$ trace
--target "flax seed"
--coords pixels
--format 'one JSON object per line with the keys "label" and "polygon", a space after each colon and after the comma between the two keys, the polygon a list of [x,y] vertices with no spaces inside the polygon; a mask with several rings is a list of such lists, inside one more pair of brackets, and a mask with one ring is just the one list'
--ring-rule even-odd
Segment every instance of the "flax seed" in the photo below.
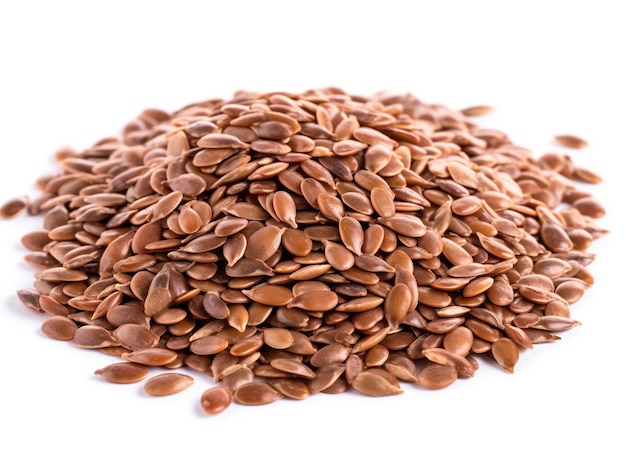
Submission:
{"label": "flax seed", "polygon": [[[350,389],[372,396],[401,394],[400,380],[432,389],[447,387],[459,377],[471,377],[478,366],[473,356],[492,356],[506,371],[513,372],[520,350],[560,339],[556,334],[581,324],[571,318],[572,307],[595,281],[587,266],[595,259],[587,250],[606,232],[594,222],[607,213],[600,201],[574,183],[599,184],[602,177],[576,165],[568,154],[551,152],[535,158],[529,150],[512,143],[503,132],[483,129],[470,120],[491,110],[485,105],[454,111],[404,95],[352,96],[334,87],[297,94],[239,92],[230,100],[208,100],[171,114],[150,108],[123,129],[121,138],[106,138],[84,151],[60,150],[55,158],[61,172],[38,180],[39,198],[15,197],[0,208],[4,219],[43,213],[43,228],[22,236],[26,262],[37,270],[33,287],[16,293],[26,307],[48,315],[41,330],[50,337],[119,356],[128,362],[99,369],[96,374],[116,383],[136,382],[147,377],[147,366],[190,367],[222,384],[203,393],[200,404],[209,415],[221,412],[232,403],[263,405],[285,397],[300,400],[318,392],[339,393]],[[146,381],[148,394],[172,394],[191,385],[189,378],[176,375]],[[559,144],[579,149],[587,144],[580,137],[557,135]]]}

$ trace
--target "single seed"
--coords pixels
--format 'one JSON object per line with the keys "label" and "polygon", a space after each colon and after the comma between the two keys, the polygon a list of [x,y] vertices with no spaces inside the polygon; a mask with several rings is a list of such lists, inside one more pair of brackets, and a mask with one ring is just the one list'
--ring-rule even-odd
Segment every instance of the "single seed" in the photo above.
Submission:
{"label": "single seed", "polygon": [[203,410],[207,413],[213,415],[221,413],[231,405],[233,400],[232,394],[230,390],[220,386],[207,389],[203,392],[200,399],[200,403]]}
{"label": "single seed", "polygon": [[178,393],[190,387],[194,382],[194,378],[188,375],[174,372],[169,372],[167,373],[159,374],[148,379],[144,385],[144,390],[148,395],[155,396],[163,396]]}
{"label": "single seed", "polygon": [[281,394],[267,383],[255,381],[246,384],[238,388],[234,393],[233,397],[236,402],[245,405],[261,405],[273,403],[275,401],[283,398],[283,395]]}
{"label": "single seed", "polygon": [[368,370],[366,370],[356,375],[356,376],[352,381],[351,386],[360,393],[370,396],[385,396],[401,394],[403,390],[383,376]]}
{"label": "single seed", "polygon": [[586,140],[578,136],[573,135],[569,134],[560,134],[562,135],[557,135],[553,138],[557,141],[556,142],[563,146],[570,148],[576,149],[580,149],[585,147],[589,144]]}
{"label": "single seed", "polygon": [[41,331],[47,336],[52,339],[68,341],[72,340],[79,326],[72,320],[65,316],[55,315],[47,318],[41,325]]}
{"label": "single seed", "polygon": [[519,358],[519,353],[517,345],[511,339],[504,337],[497,339],[492,345],[491,351],[496,362],[508,372],[513,374],[514,368]]}
{"label": "single seed", "polygon": [[440,389],[448,387],[456,381],[458,377],[457,370],[453,367],[448,365],[434,364],[428,364],[419,374],[418,379],[418,383],[422,386],[428,389]]}
{"label": "single seed", "polygon": [[136,383],[145,379],[150,373],[149,367],[131,362],[118,362],[96,370],[94,374],[101,377],[109,382],[123,384]]}

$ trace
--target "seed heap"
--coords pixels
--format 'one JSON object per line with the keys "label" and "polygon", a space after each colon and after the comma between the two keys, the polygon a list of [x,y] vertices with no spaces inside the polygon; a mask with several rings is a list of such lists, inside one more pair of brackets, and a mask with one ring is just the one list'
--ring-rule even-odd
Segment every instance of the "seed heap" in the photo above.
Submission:
{"label": "seed heap", "polygon": [[256,406],[282,398],[303,399],[316,392],[336,393],[351,390],[373,396],[400,394],[403,382],[434,390],[475,375],[478,355],[491,356],[505,371],[513,372],[521,351],[559,339],[557,333],[580,324],[570,316],[570,308],[594,282],[587,267],[595,257],[586,250],[604,232],[595,222],[605,211],[596,199],[576,185],[601,181],[595,173],[575,166],[567,154],[551,152],[536,159],[530,151],[511,142],[505,133],[479,127],[471,118],[491,110],[481,106],[459,111],[424,103],[410,95],[353,96],[333,87],[299,94],[238,92],[229,100],[217,99],[190,105],[172,114],[150,108],[126,126],[121,137],[107,138],[80,152],[64,148],[55,155],[62,172],[37,180],[42,194],[33,202],[20,197],[2,206],[2,217],[43,213],[43,228],[22,236],[26,262],[37,269],[33,287],[17,292],[24,305],[48,315],[41,327],[46,336],[119,357],[118,361],[94,372],[111,383],[143,382],[148,395],[167,395],[190,387],[194,378],[179,372],[183,367],[211,376],[217,384],[202,394],[200,402],[206,413],[220,413],[233,402]]}

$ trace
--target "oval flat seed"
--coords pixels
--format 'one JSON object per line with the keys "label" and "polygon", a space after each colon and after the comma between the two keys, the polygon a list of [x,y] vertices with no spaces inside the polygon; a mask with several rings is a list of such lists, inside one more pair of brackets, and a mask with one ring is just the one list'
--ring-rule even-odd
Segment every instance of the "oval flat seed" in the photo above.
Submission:
{"label": "oval flat seed", "polygon": [[201,408],[207,413],[213,415],[218,414],[224,411],[232,404],[233,398],[232,394],[230,390],[220,386],[207,389],[203,392],[200,399]]}
{"label": "oval flat seed", "polygon": [[294,297],[287,305],[290,308],[299,308],[306,311],[318,312],[321,311],[327,311],[331,310],[337,306],[339,299],[335,292],[323,290],[314,290]]}
{"label": "oval flat seed", "polygon": [[514,368],[519,359],[519,353],[517,344],[508,338],[503,337],[493,342],[491,349],[492,354],[497,363],[508,372],[513,374]]}
{"label": "oval flat seed", "polygon": [[418,383],[422,386],[429,389],[440,389],[448,387],[456,381],[458,377],[458,371],[453,367],[448,365],[436,364],[432,363],[425,367],[419,374],[418,379]]}
{"label": "oval flat seed", "polygon": [[69,341],[73,339],[78,328],[77,323],[65,316],[55,315],[47,318],[42,324],[40,330],[49,338],[57,340]]}
{"label": "oval flat seed", "polygon": [[117,363],[114,363],[102,368],[96,370],[94,374],[99,376],[111,383],[128,384],[138,382],[145,379],[149,375],[150,371],[148,367],[130,362],[121,362]]}
{"label": "oval flat seed", "polygon": [[415,362],[409,358],[396,354],[391,354],[385,362],[384,367],[396,377],[400,380],[414,383],[418,382],[418,371]]}
{"label": "oval flat seed", "polygon": [[303,363],[293,359],[285,358],[278,358],[270,360],[270,366],[279,371],[294,375],[308,379],[314,379],[316,375],[313,370],[312,370]]}
{"label": "oval flat seed", "polygon": [[390,195],[389,192],[381,188],[376,187],[371,190],[370,196],[371,204],[376,213],[381,217],[393,217],[396,212],[395,208],[393,195]]}
{"label": "oval flat seed", "polygon": [[178,393],[190,387],[194,382],[194,378],[188,375],[174,372],[169,372],[167,373],[159,374],[148,379],[144,385],[144,390],[148,395],[155,396],[163,396]]}
{"label": "oval flat seed", "polygon": [[247,290],[242,290],[242,293],[253,301],[266,305],[273,306],[287,306],[292,301],[293,297],[291,290],[286,287],[275,285],[259,285]]}
{"label": "oval flat seed", "polygon": [[292,346],[295,341],[293,336],[290,330],[283,328],[267,328],[263,330],[263,340],[265,344],[275,349],[286,349]]}
{"label": "oval flat seed", "polygon": [[251,259],[255,259],[265,261],[278,251],[284,231],[284,229],[274,226],[265,226],[252,234],[248,239],[248,241],[244,256]]}
{"label": "oval flat seed", "polygon": [[257,381],[248,383],[240,387],[234,392],[233,399],[238,403],[244,405],[263,405],[272,403],[277,400],[283,398],[283,395],[267,383]]}
{"label": "oval flat seed", "polygon": [[208,335],[192,341],[189,348],[192,353],[199,355],[214,355],[227,349],[229,344],[227,340],[222,337],[215,335]]}
{"label": "oval flat seed", "polygon": [[580,149],[585,147],[589,144],[586,140],[578,136],[573,135],[569,134],[563,134],[554,136],[555,141],[563,146],[570,148],[576,149]]}
{"label": "oval flat seed", "polygon": [[369,198],[363,194],[359,192],[346,192],[341,195],[341,199],[345,205],[354,210],[365,215],[370,215],[375,211]]}
{"label": "oval flat seed", "polygon": [[346,216],[339,220],[339,234],[344,245],[356,255],[362,255],[362,248],[364,241],[364,231],[360,223],[354,218]]}
{"label": "oval flat seed", "polygon": [[356,375],[351,384],[354,389],[363,394],[376,397],[382,396],[397,395],[403,393],[402,389],[392,383],[384,377],[376,373],[366,370]]}
{"label": "oval flat seed", "polygon": [[4,203],[0,206],[0,218],[8,219],[16,217],[26,210],[28,206],[29,202],[28,197],[17,197],[9,200]]}
{"label": "oval flat seed", "polygon": [[355,260],[354,253],[342,245],[328,240],[324,245],[324,253],[329,264],[335,269],[339,271],[344,271],[349,269],[354,266]]}
{"label": "oval flat seed", "polygon": [[157,347],[152,348],[148,348],[130,352],[128,353],[122,354],[122,358],[127,361],[148,366],[164,366],[174,361],[177,357],[177,353],[171,350]]}
{"label": "oval flat seed", "polygon": [[383,217],[379,217],[377,221],[398,233],[402,235],[413,237],[420,237],[426,235],[426,227],[423,221],[419,217],[406,214],[397,214],[393,216]]}
{"label": "oval flat seed", "polygon": [[154,347],[158,344],[160,337],[145,326],[134,324],[125,324],[118,327],[112,332],[112,336],[123,346],[132,350],[137,350]]}
{"label": "oval flat seed", "polygon": [[322,366],[315,371],[316,377],[308,382],[308,393],[314,393],[324,391],[331,387],[343,374],[346,368],[345,364],[337,363],[330,363]]}
{"label": "oval flat seed", "polygon": [[412,294],[410,288],[403,284],[397,284],[392,287],[384,301],[384,315],[389,325],[393,329],[395,329],[403,322],[407,315],[411,306],[412,300]]}
{"label": "oval flat seed", "polygon": [[465,357],[443,348],[428,348],[422,350],[422,354],[431,361],[439,364],[448,365],[455,368],[459,374],[465,377],[474,377],[474,369],[467,359]]}
{"label": "oval flat seed", "polygon": [[464,326],[459,326],[446,333],[443,339],[443,347],[447,350],[464,357],[468,355],[471,350],[474,340],[474,336],[471,330]]}
{"label": "oval flat seed", "polygon": [[72,341],[73,344],[79,347],[91,349],[120,346],[120,342],[106,329],[100,326],[92,325],[79,326],[75,332]]}

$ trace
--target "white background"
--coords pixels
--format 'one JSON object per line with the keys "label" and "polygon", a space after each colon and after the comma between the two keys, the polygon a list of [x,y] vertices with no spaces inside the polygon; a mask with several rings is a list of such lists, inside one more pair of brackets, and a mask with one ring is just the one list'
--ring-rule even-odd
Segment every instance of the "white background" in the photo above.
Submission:
{"label": "white background", "polygon": [[513,376],[483,363],[475,377],[441,391],[426,391],[406,385],[404,395],[378,399],[348,394],[314,396],[302,402],[283,401],[264,407],[233,406],[220,416],[210,417],[200,410],[197,399],[210,382],[196,375],[196,385],[184,392],[167,398],[147,398],[139,385],[111,385],[95,377],[92,371],[113,361],[109,357],[46,338],[38,330],[44,316],[25,309],[16,298],[15,290],[31,286],[34,271],[22,261],[21,235],[41,225],[40,219],[24,217],[0,223],[0,359],[3,367],[0,376],[0,470],[238,470],[566,470],[625,471],[624,336],[626,329],[624,302],[624,137],[626,101],[624,64],[626,37],[618,1],[342,1],[286,2],[271,1],[70,2],[59,1],[2,2],[0,8],[0,130],[1,148],[0,200],[24,194],[36,196],[34,179],[55,168],[50,155],[64,144],[80,149],[117,132],[144,108],[157,107],[171,111],[194,101],[227,96],[240,89],[264,92],[277,90],[294,91],[333,85],[361,95],[390,90],[459,108],[482,103],[496,107],[484,124],[505,131],[517,143],[540,153],[554,149],[553,134],[577,133],[590,141],[588,149],[569,152],[576,163],[600,173],[605,181],[591,190],[606,205],[607,215],[599,222],[612,233],[591,247],[597,258],[590,268],[597,282],[571,310],[582,326],[563,334],[563,340],[524,353]]}

